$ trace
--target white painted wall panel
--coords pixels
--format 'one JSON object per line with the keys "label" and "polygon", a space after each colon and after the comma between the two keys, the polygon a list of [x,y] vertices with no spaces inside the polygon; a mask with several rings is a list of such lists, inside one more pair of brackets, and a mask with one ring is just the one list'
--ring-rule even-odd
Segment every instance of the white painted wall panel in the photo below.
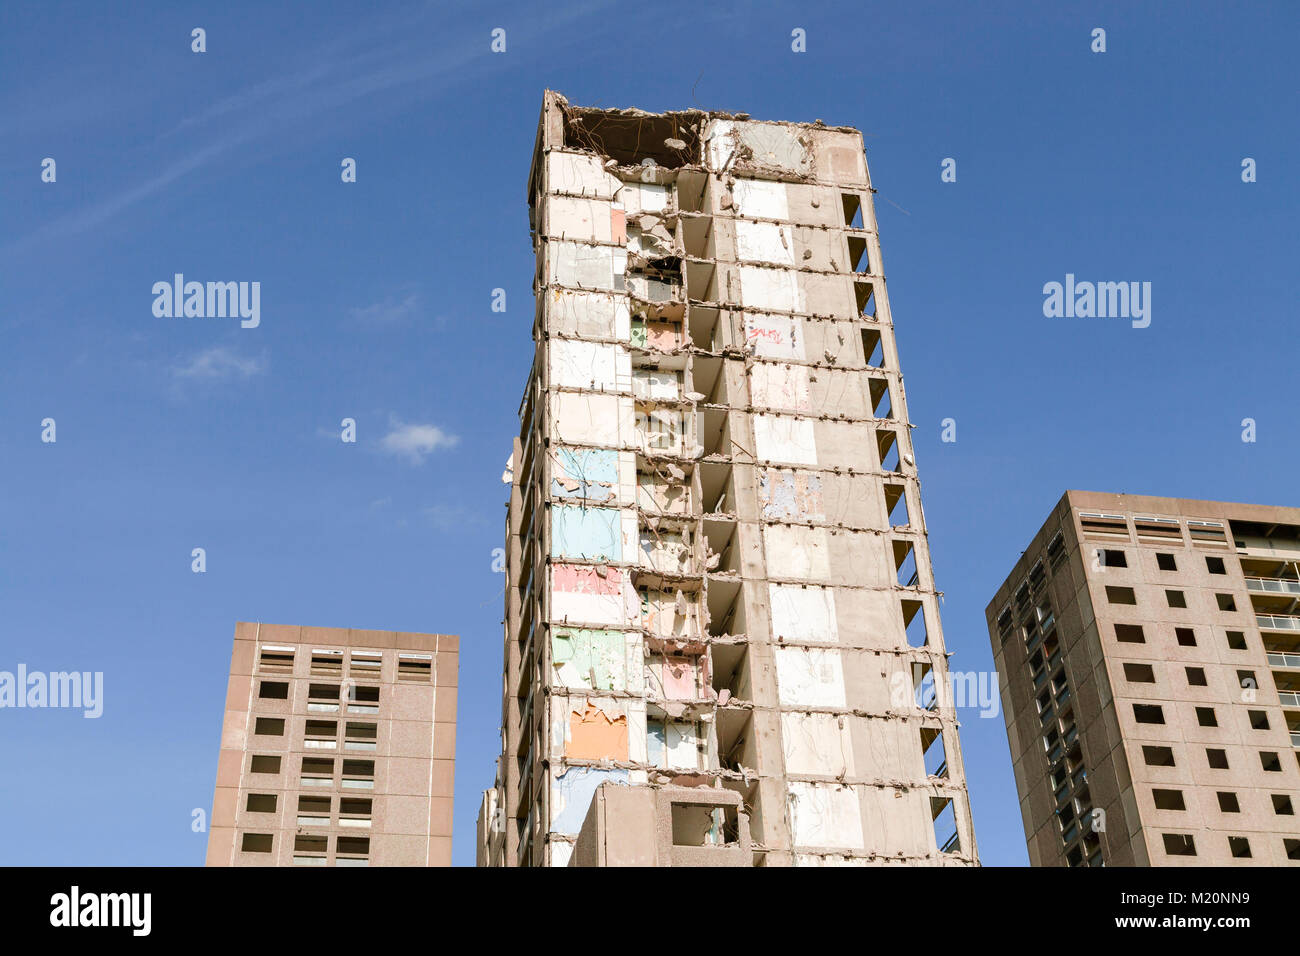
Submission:
{"label": "white painted wall panel", "polygon": [[604,170],[602,158],[593,155],[568,153],[553,150],[546,155],[547,188],[551,193],[560,192],[588,196],[612,201],[616,191],[622,186],[622,182]]}
{"label": "white painted wall panel", "polygon": [[782,713],[782,736],[787,773],[798,774],[842,776],[855,774],[854,766],[849,716],[821,713],[787,713]]}
{"label": "white painted wall panel", "polygon": [[752,418],[757,458],[761,460],[797,464],[814,465],[818,463],[815,436],[814,421],[810,419],[798,419],[786,416],[758,414]]}
{"label": "white painted wall panel", "polygon": [[838,638],[834,589],[823,587],[803,587],[795,585],[769,583],[770,625],[772,638],[790,641],[813,641],[836,642]]}
{"label": "white painted wall panel", "polygon": [[807,366],[757,362],[750,367],[751,400],[754,406],[796,411],[811,411],[810,388],[810,370]]}
{"label": "white painted wall panel", "polygon": [[757,266],[743,266],[739,267],[742,304],[748,308],[789,312],[804,312],[801,290],[797,279],[798,273],[790,270]]}
{"label": "white painted wall panel", "polygon": [[555,392],[550,395],[552,402],[551,439],[556,442],[595,445],[614,448],[633,443],[635,436],[632,399],[610,394],[581,394],[570,392]]}
{"label": "white painted wall panel", "polygon": [[736,180],[733,190],[733,198],[738,215],[749,218],[785,220],[789,219],[789,210],[785,183],[744,178]]}
{"label": "white painted wall panel", "polygon": [[584,242],[612,242],[612,207],[609,201],[560,196],[550,196],[544,202],[545,234],[551,237],[561,237]]}
{"label": "white painted wall panel", "polygon": [[631,365],[630,354],[620,346],[578,340],[551,338],[550,343],[550,386],[610,391],[627,391],[631,383]]}
{"label": "white painted wall panel", "polygon": [[794,841],[797,845],[809,847],[830,847],[860,850],[863,846],[861,811],[857,793],[854,789],[831,784],[791,782],[788,791]]}
{"label": "white painted wall panel", "polygon": [[743,262],[757,262],[781,264],[790,267],[794,266],[794,242],[790,226],[782,224],[736,220],[735,225],[738,259]]}
{"label": "white painted wall panel", "polygon": [[778,697],[782,706],[845,707],[845,692],[840,652],[836,649],[824,648],[778,647],[774,652],[777,669]]}

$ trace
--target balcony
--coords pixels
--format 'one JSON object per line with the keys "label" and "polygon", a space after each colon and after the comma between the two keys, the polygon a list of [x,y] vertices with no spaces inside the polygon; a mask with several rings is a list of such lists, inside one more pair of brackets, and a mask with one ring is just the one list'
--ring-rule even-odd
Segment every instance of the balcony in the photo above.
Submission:
{"label": "balcony", "polygon": [[1300,631],[1300,616],[1290,615],[1278,615],[1256,614],[1257,623],[1261,630],[1277,630]]}
{"label": "balcony", "polygon": [[1253,593],[1275,594],[1300,596],[1300,581],[1290,579],[1255,577],[1246,577],[1247,590]]}
{"label": "balcony", "polygon": [[1279,703],[1283,706],[1292,707],[1300,707],[1300,692],[1285,690],[1278,690]]}
{"label": "balcony", "polygon": [[1267,655],[1268,662],[1272,667],[1295,668],[1300,668],[1300,654],[1292,653],[1268,652]]}

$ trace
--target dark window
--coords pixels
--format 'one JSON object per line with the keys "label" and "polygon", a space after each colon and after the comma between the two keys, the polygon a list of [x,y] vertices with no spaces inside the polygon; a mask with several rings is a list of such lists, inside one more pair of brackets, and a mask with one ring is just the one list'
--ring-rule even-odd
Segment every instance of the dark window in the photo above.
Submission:
{"label": "dark window", "polygon": [[255,735],[283,736],[285,729],[285,718],[256,717],[254,731]]}
{"label": "dark window", "polygon": [[1189,667],[1185,668],[1187,678],[1189,686],[1207,686],[1207,681],[1204,669],[1200,667]]}
{"label": "dark window", "polygon": [[288,699],[288,682],[261,681],[259,688],[259,697],[265,699]]}
{"label": "dark window", "polygon": [[277,807],[277,794],[259,794],[251,793],[247,795],[246,809],[250,812],[275,812]]}
{"label": "dark window", "polygon": [[1119,642],[1132,643],[1145,643],[1142,625],[1124,624],[1115,624],[1116,637]]}
{"label": "dark window", "polygon": [[1126,555],[1124,551],[1116,549],[1098,549],[1097,553],[1099,564],[1103,567],[1127,567]]}
{"label": "dark window", "polygon": [[1207,556],[1206,560],[1208,569],[1211,574],[1217,574],[1221,575],[1226,574],[1226,568],[1223,559],[1219,557],[1211,557]]}
{"label": "dark window", "polygon": [[273,838],[271,834],[243,833],[241,847],[242,852],[271,853],[272,849]]}
{"label": "dark window", "polygon": [[1140,704],[1134,704],[1133,707],[1135,719],[1138,723],[1157,724],[1164,724],[1164,720],[1162,708],[1158,705]]}
{"label": "dark window", "polygon": [[1236,813],[1240,812],[1239,802],[1236,794],[1232,792],[1218,792],[1217,797],[1220,810],[1226,813]]}
{"label": "dark window", "polygon": [[1168,571],[1176,571],[1177,567],[1174,555],[1170,553],[1157,553],[1157,562],[1159,570]]}
{"label": "dark window", "polygon": [[1187,608],[1184,592],[1177,590],[1166,590],[1167,601],[1169,606],[1175,608]]}
{"label": "dark window", "polygon": [[1172,748],[1167,746],[1160,746],[1144,745],[1142,749],[1145,763],[1149,766],[1175,766],[1175,760]]}
{"label": "dark window", "polygon": [[1248,711],[1251,728],[1257,730],[1269,730],[1269,720],[1266,712],[1255,710]]}
{"label": "dark window", "polygon": [[1229,837],[1228,840],[1232,857],[1237,858],[1249,858],[1252,856],[1248,839],[1244,837]]}
{"label": "dark window", "polygon": [[1190,628],[1178,627],[1174,629],[1177,641],[1180,646],[1196,646],[1196,641],[1194,631]]}
{"label": "dark window", "polygon": [[1236,610],[1235,602],[1233,596],[1229,594],[1216,594],[1217,605],[1220,610],[1231,612]]}
{"label": "dark window", "polygon": [[1206,749],[1208,764],[1212,769],[1229,769],[1229,764],[1226,751],[1222,749]]}
{"label": "dark window", "polygon": [[1292,815],[1294,813],[1290,796],[1285,794],[1272,794],[1271,799],[1275,814],[1280,815]]}
{"label": "dark window", "polygon": [[1133,587],[1106,586],[1105,590],[1108,602],[1112,604],[1129,605],[1136,605],[1137,601]]}
{"label": "dark window", "polygon": [[1187,834],[1167,834],[1162,834],[1165,851],[1170,856],[1195,856],[1196,852],[1193,837]]}
{"label": "dark window", "polygon": [[1260,756],[1262,768],[1267,772],[1281,772],[1282,769],[1278,753],[1274,752],[1261,752]]}
{"label": "dark window", "polygon": [[1152,791],[1156,810],[1182,811],[1186,809],[1182,792],[1178,790],[1156,789]]}
{"label": "dark window", "polygon": [[1151,665],[1125,662],[1123,666],[1126,681],[1138,683],[1156,683],[1153,669]]}
{"label": "dark window", "polygon": [[281,756],[255,755],[251,758],[250,765],[250,773],[260,773],[277,774],[280,772]]}
{"label": "dark window", "polygon": [[1237,650],[1245,650],[1247,647],[1244,632],[1231,630],[1226,632],[1227,642],[1230,649]]}
{"label": "dark window", "polygon": [[1198,722],[1200,726],[1209,727],[1218,727],[1217,720],[1213,707],[1195,707]]}

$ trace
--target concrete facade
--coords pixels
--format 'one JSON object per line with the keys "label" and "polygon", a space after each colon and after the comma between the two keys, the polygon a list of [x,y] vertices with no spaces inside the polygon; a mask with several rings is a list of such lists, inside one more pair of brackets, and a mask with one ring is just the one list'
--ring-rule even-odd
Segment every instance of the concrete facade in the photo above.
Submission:
{"label": "concrete facade", "polygon": [[451,848],[458,657],[458,640],[455,636],[242,623],[236,627],[207,854],[207,866],[450,866]]}
{"label": "concrete facade", "polygon": [[703,866],[752,867],[752,851],[747,816],[742,808],[740,795],[733,790],[698,787],[642,787],[605,783],[597,788],[568,865],[574,867],[633,866]]}
{"label": "concrete facade", "polygon": [[1072,491],[1061,499],[985,612],[996,662],[1031,865],[1285,865],[1300,862],[1300,558],[1300,509]]}
{"label": "concrete facade", "polygon": [[947,664],[861,133],[849,128],[753,121],[745,114],[583,109],[548,91],[544,101],[528,189],[536,262],[535,351],[508,471],[502,756],[480,813],[478,861],[484,865],[567,865],[601,786],[701,788],[736,793],[749,822],[753,865],[974,864],[976,853],[954,711],[916,693],[926,676],[946,682]]}

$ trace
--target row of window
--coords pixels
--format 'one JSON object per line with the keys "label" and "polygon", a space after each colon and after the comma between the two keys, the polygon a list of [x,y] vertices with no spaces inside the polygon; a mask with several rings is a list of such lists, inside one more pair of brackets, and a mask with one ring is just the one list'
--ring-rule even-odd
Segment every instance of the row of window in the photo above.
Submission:
{"label": "row of window", "polygon": [[[1123,670],[1125,678],[1129,683],[1140,683],[1157,684],[1153,664],[1137,662],[1123,662]],[[1259,687],[1253,670],[1237,669],[1236,674],[1238,685],[1244,690],[1243,701],[1248,703],[1254,701],[1254,691]],[[1184,665],[1185,676],[1189,687],[1207,687],[1208,683],[1205,667]],[[1251,724],[1256,729],[1268,729],[1267,715],[1262,712],[1252,711]],[[1256,723],[1255,714],[1259,715],[1260,723]]]}
{"label": "row of window", "polygon": [[[1186,811],[1186,806],[1182,790],[1156,788],[1152,791],[1154,804],[1157,810]],[[1220,811],[1226,813],[1241,813],[1241,808],[1237,793],[1230,791],[1216,791],[1216,797]],[[1270,798],[1275,815],[1291,817],[1294,813],[1291,797],[1286,794],[1271,794]],[[1172,760],[1172,753],[1168,759]]]}
{"label": "row of window", "polygon": [[[1174,752],[1172,747],[1160,745],[1142,745],[1144,761],[1148,766],[1169,767],[1176,766]],[[1221,748],[1205,748],[1206,764],[1210,769],[1226,770],[1230,769],[1229,760],[1226,750]],[[1280,771],[1280,763],[1274,769]]]}
{"label": "row of window", "polygon": [[[1165,852],[1170,856],[1197,856],[1194,836],[1190,834],[1162,833]],[[1251,858],[1252,854],[1249,839],[1243,836],[1229,836],[1227,840],[1231,856],[1235,858]],[[1287,858],[1291,860],[1300,860],[1300,839],[1284,838],[1283,843]]]}
{"label": "row of window", "polygon": [[[1139,723],[1150,724],[1165,724],[1163,705],[1133,703],[1135,720]],[[1219,725],[1215,708],[1211,706],[1195,706],[1194,708],[1199,726],[1206,727],[1218,727]],[[1258,710],[1247,711],[1251,729],[1257,730],[1269,730],[1269,722],[1267,712]]]}
{"label": "row of window", "polygon": [[[1020,584],[1015,593],[1015,605],[1023,611],[1031,605],[1031,595],[1038,595],[1047,577],[1041,558],[1033,566],[1025,581]],[[1097,549],[1095,553],[1096,567],[1128,567],[1127,553],[1121,549]],[[1059,531],[1048,544],[1046,554],[1053,571],[1058,569],[1067,557],[1063,534]],[[1010,604],[999,613],[997,624],[1003,642],[1009,636],[1014,620],[1012,609]],[[1113,599],[1111,587],[1106,589],[1110,603],[1136,604],[1136,597],[1132,588],[1115,588]],[[1157,552],[1156,561],[1159,570],[1173,572],[1178,570],[1177,558],[1171,552]],[[1227,575],[1227,568],[1223,558],[1216,556],[1204,556],[1210,574]],[[1166,591],[1170,607],[1186,607],[1185,598],[1181,591]],[[1222,610],[1235,610],[1235,603],[1230,595],[1216,595]]]}
{"label": "row of window", "polygon": [[[1114,586],[1108,585],[1104,588],[1108,604],[1134,606],[1138,604],[1135,588],[1128,586]],[[1187,608],[1185,592],[1178,590],[1166,589],[1165,593],[1168,606],[1174,608]],[[1225,593],[1215,593],[1215,599],[1219,610],[1226,612],[1235,612],[1237,609],[1233,595]]]}
{"label": "row of window", "polygon": [[[335,787],[335,770],[339,762],[334,758],[303,756],[300,762],[300,785],[304,787]],[[345,789],[373,789],[375,781],[375,761],[371,759],[360,759],[344,758],[342,762],[342,774],[338,784]],[[277,775],[281,772],[283,756],[255,754],[250,758],[249,773],[254,774]]]}
{"label": "row of window", "polygon": [[[331,837],[323,835],[296,834],[294,840],[294,865],[327,865],[328,848]],[[370,846],[370,837],[338,836],[335,840],[335,865],[340,866],[367,866]],[[274,834],[246,832],[241,835],[240,850],[245,853],[272,854],[274,850]]]}
{"label": "row of window", "polygon": [[[1121,549],[1097,549],[1095,553],[1097,560],[1097,567],[1128,567],[1126,552]],[[1178,572],[1177,560],[1173,553],[1165,552],[1156,552],[1156,559],[1157,569],[1167,572]],[[1227,575],[1226,563],[1222,557],[1206,555],[1205,560],[1208,572],[1215,575]]]}
{"label": "row of window", "polygon": [[[297,826],[329,826],[333,804],[333,796],[301,795],[298,799]],[[370,827],[373,809],[373,799],[368,797],[342,797],[339,801],[339,825]],[[279,793],[249,793],[246,798],[245,810],[252,813],[274,813],[278,811]]]}
{"label": "row of window", "polygon": [[[339,712],[341,699],[351,713],[377,713],[380,699],[380,687],[348,684],[346,694],[342,693],[344,685],[311,683],[308,689],[308,710],[315,712]],[[260,680],[258,688],[258,698],[266,700],[287,700],[289,696],[289,682]]]}
{"label": "row of window", "polygon": [[[1117,623],[1114,627],[1116,640],[1121,643],[1146,643],[1145,625]],[[1193,647],[1198,645],[1194,628],[1179,626],[1174,628],[1175,636],[1179,646]],[[1238,630],[1226,630],[1225,637],[1228,648],[1232,650],[1247,650],[1245,632]]]}
{"label": "row of window", "polygon": [[[1135,515],[1133,519],[1133,528],[1139,542],[1153,544],[1184,542],[1180,521],[1175,518]],[[1131,541],[1127,518],[1123,515],[1087,512],[1079,512],[1080,528],[1086,536],[1094,538],[1121,538]],[[1187,522],[1188,535],[1193,545],[1227,546],[1228,542],[1224,522],[1189,518]]]}
{"label": "row of window", "polygon": [[[349,651],[324,649],[312,649],[309,672],[316,676],[343,676],[346,656],[351,676],[363,676],[368,679],[378,679],[382,668],[383,653],[379,651],[353,649]],[[432,653],[400,652],[398,656],[397,677],[398,681],[432,682],[433,658]],[[297,651],[296,647],[270,644],[259,647],[258,673],[292,673]]]}

